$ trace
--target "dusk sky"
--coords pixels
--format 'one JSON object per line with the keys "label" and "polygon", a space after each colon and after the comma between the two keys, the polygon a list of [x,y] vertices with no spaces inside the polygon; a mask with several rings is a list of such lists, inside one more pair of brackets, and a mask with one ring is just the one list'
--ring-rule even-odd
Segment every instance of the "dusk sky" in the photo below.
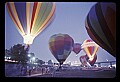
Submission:
{"label": "dusk sky", "polygon": [[[30,45],[30,48],[29,53],[31,53],[31,52],[35,54],[35,58],[36,57],[44,61],[53,60],[54,62],[58,62],[57,61],[50,51],[49,48],[48,42],[51,36],[55,34],[62,33],[62,34],[66,34],[70,35],[73,39],[75,43],[83,43],[83,41],[87,39],[91,39],[87,33],[87,30],[85,28],[85,19],[90,9],[96,2],[56,2],[55,5],[56,3],[55,17],[52,23],[42,32],[34,39],[33,44]],[[23,42],[23,38],[19,33],[9,15],[6,8],[5,9],[5,49],[10,49],[10,47],[19,43],[20,44],[24,44]],[[106,60],[113,61],[117,59],[111,55],[106,51],[100,47],[97,52],[97,62],[102,61],[108,61]],[[68,57],[65,62],[72,61],[76,61],[80,63],[79,58],[80,56],[85,55],[85,53],[82,49],[81,52],[80,52],[77,57],[76,54],[72,51],[70,55]]]}

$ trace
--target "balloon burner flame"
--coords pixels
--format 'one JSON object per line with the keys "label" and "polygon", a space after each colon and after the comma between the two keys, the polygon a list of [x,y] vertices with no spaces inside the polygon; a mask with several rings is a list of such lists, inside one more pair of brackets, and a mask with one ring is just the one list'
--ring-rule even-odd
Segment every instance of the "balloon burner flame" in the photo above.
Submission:
{"label": "balloon burner flame", "polygon": [[27,44],[32,44],[34,39],[34,37],[29,34],[23,36],[24,40],[24,43]]}

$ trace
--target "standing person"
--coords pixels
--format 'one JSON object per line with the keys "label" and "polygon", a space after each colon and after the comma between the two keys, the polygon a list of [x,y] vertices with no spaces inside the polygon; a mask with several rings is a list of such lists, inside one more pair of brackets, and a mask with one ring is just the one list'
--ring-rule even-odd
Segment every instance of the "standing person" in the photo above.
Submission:
{"label": "standing person", "polygon": [[23,67],[23,75],[25,75],[25,67]]}
{"label": "standing person", "polygon": [[46,73],[48,72],[47,66],[45,69]]}
{"label": "standing person", "polygon": [[21,74],[23,77],[23,67],[21,67]]}
{"label": "standing person", "polygon": [[49,74],[50,69],[51,68],[47,67],[47,73]]}
{"label": "standing person", "polygon": [[43,66],[42,68],[42,76],[43,74]]}
{"label": "standing person", "polygon": [[30,76],[32,71],[30,67],[29,72],[29,76]]}

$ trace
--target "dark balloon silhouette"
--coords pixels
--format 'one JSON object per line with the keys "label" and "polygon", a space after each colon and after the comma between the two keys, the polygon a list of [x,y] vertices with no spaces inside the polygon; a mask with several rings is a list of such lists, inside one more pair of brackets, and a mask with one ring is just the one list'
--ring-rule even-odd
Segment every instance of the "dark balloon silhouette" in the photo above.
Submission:
{"label": "dark balloon silhouette", "polygon": [[81,44],[79,43],[74,43],[73,50],[77,55],[81,50]]}
{"label": "dark balloon silhouette", "polygon": [[88,35],[90,36],[92,40],[96,42],[97,44],[108,52],[113,56],[116,57],[116,4],[112,2],[99,2],[93,6],[90,10],[86,18],[85,25]]}

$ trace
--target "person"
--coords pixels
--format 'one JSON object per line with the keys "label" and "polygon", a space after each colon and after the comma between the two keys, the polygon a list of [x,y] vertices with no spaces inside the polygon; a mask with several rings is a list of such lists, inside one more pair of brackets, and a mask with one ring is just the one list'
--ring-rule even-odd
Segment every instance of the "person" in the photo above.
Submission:
{"label": "person", "polygon": [[29,69],[29,77],[31,75],[31,71],[33,70]]}
{"label": "person", "polygon": [[48,68],[46,66],[45,71],[46,69],[46,74],[48,72]]}
{"label": "person", "polygon": [[23,75],[26,75],[26,69],[27,68],[23,67]]}
{"label": "person", "polygon": [[41,68],[42,72],[42,76],[43,75],[43,71],[44,71],[43,67]]}
{"label": "person", "polygon": [[47,72],[49,75],[50,70],[49,66],[48,68],[47,66]]}

